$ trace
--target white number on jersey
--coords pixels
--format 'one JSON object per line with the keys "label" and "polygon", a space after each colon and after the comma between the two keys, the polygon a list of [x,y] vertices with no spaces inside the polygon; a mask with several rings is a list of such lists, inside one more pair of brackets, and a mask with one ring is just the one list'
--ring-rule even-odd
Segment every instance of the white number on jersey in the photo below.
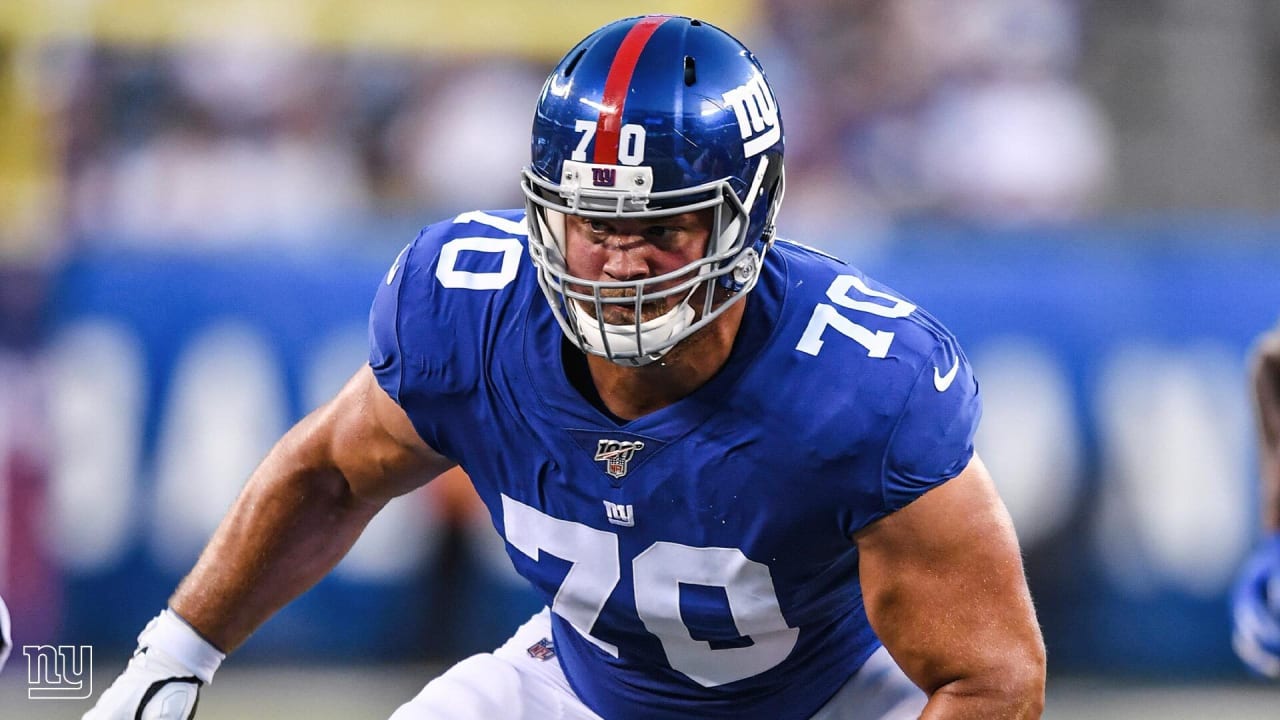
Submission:
{"label": "white number on jersey", "polygon": [[540,559],[540,551],[544,550],[572,564],[551,605],[551,610],[566,620],[585,638],[612,656],[618,657],[618,648],[589,634],[620,577],[620,566],[617,535],[578,523],[557,519],[503,494],[502,501],[506,541],[536,562]]}
{"label": "white number on jersey", "polygon": [[[523,249],[517,238],[497,238],[476,236],[455,238],[442,245],[435,275],[443,287],[479,290],[495,290],[503,288],[516,278]],[[513,235],[527,235],[527,226],[524,221],[514,221],[486,213],[475,211],[461,214],[454,219],[454,224],[472,222],[485,225]],[[457,269],[456,265],[462,252],[502,254],[501,266],[495,271],[474,272]],[[387,284],[391,282],[400,261],[400,256],[388,274]]]}
{"label": "white number on jersey", "polygon": [[[656,542],[632,560],[637,611],[647,630],[660,639],[670,666],[706,687],[713,687],[756,675],[781,663],[793,649],[798,637],[798,628],[788,627],[779,607],[770,572],[766,565],[750,560],[739,548],[695,547],[666,542]],[[753,644],[747,647],[712,649],[708,642],[694,639],[680,617],[680,583],[724,588],[734,623],[740,635],[752,638]]]}
{"label": "white number on jersey", "polygon": [[[632,563],[637,614],[647,629],[660,640],[671,667],[707,688],[755,676],[781,663],[793,649],[798,637],[798,629],[789,627],[782,615],[768,566],[748,559],[739,548],[694,547],[659,541],[635,557]],[[617,658],[618,648],[589,634],[621,576],[617,535],[578,523],[558,519],[502,494],[504,524],[508,543],[536,562],[542,549],[572,564],[550,607],[588,641]],[[709,642],[693,639],[680,614],[680,582],[724,588],[737,632],[753,641],[748,647],[712,649]]]}
{"label": "white number on jersey", "polygon": [[[867,351],[869,357],[880,358],[886,357],[894,336],[893,332],[883,330],[873,331],[845,317],[832,305],[819,303],[815,307],[805,331],[795,349],[816,356],[825,344],[822,336],[825,329],[831,327],[862,345]],[[834,279],[826,294],[833,303],[845,308],[886,318],[903,318],[916,309],[914,304],[888,294],[869,288],[861,278],[851,275],[840,275]],[[850,290],[856,290],[865,297],[885,300],[892,304],[885,305],[869,300],[858,300],[849,296]]]}

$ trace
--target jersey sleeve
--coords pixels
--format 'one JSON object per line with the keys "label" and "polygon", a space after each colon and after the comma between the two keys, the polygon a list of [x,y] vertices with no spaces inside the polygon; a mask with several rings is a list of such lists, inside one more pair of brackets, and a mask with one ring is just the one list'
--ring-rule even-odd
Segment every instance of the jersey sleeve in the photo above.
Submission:
{"label": "jersey sleeve", "polygon": [[452,224],[445,222],[426,227],[400,254],[379,283],[369,314],[369,364],[381,388],[404,409],[420,436],[436,451],[451,457],[455,449],[449,441],[447,427],[450,418],[458,417],[476,387],[478,347],[484,342],[478,333],[458,333],[458,327],[471,327],[462,298],[441,290],[436,278],[442,245],[450,240]]}
{"label": "jersey sleeve", "polygon": [[930,489],[958,475],[968,464],[974,453],[973,439],[980,419],[982,408],[978,385],[968,361],[954,338],[948,334],[940,334],[939,344],[918,373],[886,446],[883,471],[883,490],[885,509],[889,513],[902,508]]}
{"label": "jersey sleeve", "polygon": [[404,278],[409,271],[406,267],[416,244],[422,237],[421,232],[417,239],[404,247],[397,256],[387,274],[379,284],[370,312],[369,331],[370,350],[369,363],[380,385],[393,399],[402,404],[401,391],[404,381],[404,354],[401,342],[399,321],[401,296],[404,285]]}
{"label": "jersey sleeve", "polygon": [[522,211],[471,212],[427,226],[398,255],[384,276],[379,279],[369,316],[369,364],[380,386],[403,408],[421,437],[436,451],[455,459],[494,410],[489,384],[493,373],[492,354],[521,336],[518,314],[530,289],[520,268],[524,247],[516,233],[521,227]]}

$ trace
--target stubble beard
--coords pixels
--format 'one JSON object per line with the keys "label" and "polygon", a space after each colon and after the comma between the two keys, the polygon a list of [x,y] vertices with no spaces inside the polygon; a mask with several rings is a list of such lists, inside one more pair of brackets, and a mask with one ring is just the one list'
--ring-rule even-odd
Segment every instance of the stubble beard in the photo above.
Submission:
{"label": "stubble beard", "polygon": [[[602,288],[599,292],[600,297],[606,299],[626,298],[629,302],[619,303],[604,303],[600,305],[603,321],[610,325],[633,326],[637,323],[634,298],[636,294],[635,289],[615,288]],[[662,316],[671,310],[684,296],[668,296],[656,300],[646,301],[641,304],[639,322],[646,322]],[[591,319],[598,319],[596,304],[588,300],[569,300],[576,303]],[[578,291],[589,294],[587,289],[573,288]]]}
{"label": "stubble beard", "polygon": [[[637,322],[634,299],[635,295],[634,291],[604,289],[600,295],[605,298],[627,298],[629,302],[622,304],[606,304],[602,306],[603,318],[605,323],[617,325],[633,325]],[[671,310],[678,298],[670,297],[652,301],[647,301],[641,304],[639,322],[646,322],[662,316]],[[589,312],[594,313],[595,308],[591,307]]]}

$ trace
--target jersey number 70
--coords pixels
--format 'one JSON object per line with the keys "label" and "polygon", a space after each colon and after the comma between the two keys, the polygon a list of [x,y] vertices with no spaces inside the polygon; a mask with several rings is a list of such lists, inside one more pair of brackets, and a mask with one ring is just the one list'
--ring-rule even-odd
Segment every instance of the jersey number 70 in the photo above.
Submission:
{"label": "jersey number 70", "polygon": [[[660,640],[670,666],[707,688],[754,676],[781,663],[795,646],[799,630],[788,626],[781,613],[769,568],[746,557],[739,548],[695,547],[662,541],[654,543],[632,560],[636,612],[646,629]],[[622,574],[617,535],[576,522],[555,518],[503,494],[502,501],[506,541],[529,558],[538,562],[541,550],[572,563],[550,607],[593,645],[616,658],[619,648],[590,634]],[[753,640],[751,646],[713,649],[707,641],[695,640],[680,617],[680,583],[724,588],[738,633]]]}
{"label": "jersey number 70", "polygon": [[[822,337],[824,330],[829,326],[863,346],[870,357],[879,358],[886,357],[894,336],[893,332],[882,330],[873,331],[845,317],[831,305],[819,302],[815,307],[803,335],[796,346],[796,350],[815,356],[820,352],[824,344]],[[839,275],[833,281],[825,294],[835,304],[845,308],[892,319],[905,317],[916,309],[916,305],[883,292],[872,290],[860,277],[853,275]],[[886,300],[893,304],[884,305],[868,300],[853,299],[849,295],[850,289],[855,289],[864,296]]]}

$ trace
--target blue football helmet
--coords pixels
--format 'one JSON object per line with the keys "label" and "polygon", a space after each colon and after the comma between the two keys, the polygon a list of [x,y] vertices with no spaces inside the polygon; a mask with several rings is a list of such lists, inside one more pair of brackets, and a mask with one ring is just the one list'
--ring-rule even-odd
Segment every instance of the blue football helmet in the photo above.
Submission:
{"label": "blue football helmet", "polygon": [[[582,351],[636,367],[653,362],[740,300],[757,282],[763,258],[773,239],[774,219],[783,195],[783,129],[776,101],[757,59],[738,40],[712,25],[683,16],[641,16],[615,21],[590,34],[562,59],[544,84],[533,119],[532,162],[523,170],[522,187],[526,198],[531,254],[542,288],[565,334]],[[705,257],[673,273],[638,280],[600,281],[570,276],[564,258],[564,214],[596,219],[651,218],[713,208],[714,222]],[[673,296],[684,296],[676,306],[656,319],[641,320],[642,304]],[[620,325],[603,322],[604,305],[633,306],[636,322]],[[704,289],[700,312],[691,306],[698,289]]]}

